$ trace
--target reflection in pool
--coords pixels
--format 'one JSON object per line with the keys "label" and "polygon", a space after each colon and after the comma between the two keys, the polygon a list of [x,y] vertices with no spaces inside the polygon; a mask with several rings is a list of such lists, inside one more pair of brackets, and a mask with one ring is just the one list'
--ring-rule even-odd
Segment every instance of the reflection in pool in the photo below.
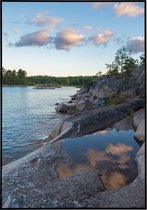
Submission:
{"label": "reflection in pool", "polygon": [[104,184],[105,188],[109,189],[113,189],[121,187],[127,185],[134,180],[137,175],[137,165],[135,160],[136,154],[139,149],[139,145],[138,144],[133,137],[134,133],[134,130],[124,131],[119,131],[119,132],[115,129],[107,129],[102,131],[96,132],[92,134],[81,137],[75,138],[69,138],[64,140],[63,149],[68,155],[71,158],[72,162],[71,164],[60,166],[57,170],[59,177],[70,176],[79,171],[85,171],[83,170],[93,169],[97,170],[99,176]]}

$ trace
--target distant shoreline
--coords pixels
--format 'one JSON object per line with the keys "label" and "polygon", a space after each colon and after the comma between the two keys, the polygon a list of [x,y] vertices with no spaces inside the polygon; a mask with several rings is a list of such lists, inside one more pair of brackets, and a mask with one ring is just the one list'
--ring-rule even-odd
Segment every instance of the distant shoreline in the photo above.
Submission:
{"label": "distant shoreline", "polygon": [[[2,84],[2,87],[35,87],[37,85],[6,85]],[[73,87],[80,88],[82,86],[76,85],[69,85],[71,86],[64,85],[66,86],[62,85],[61,87]]]}
{"label": "distant shoreline", "polygon": [[2,84],[2,87],[23,87],[34,86],[32,85],[6,85]]}

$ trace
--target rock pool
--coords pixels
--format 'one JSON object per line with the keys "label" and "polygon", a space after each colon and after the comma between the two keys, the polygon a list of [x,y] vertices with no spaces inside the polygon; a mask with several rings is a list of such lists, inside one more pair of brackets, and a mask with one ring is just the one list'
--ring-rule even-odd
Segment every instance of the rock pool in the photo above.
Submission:
{"label": "rock pool", "polygon": [[135,158],[136,154],[140,147],[137,141],[133,137],[134,133],[133,129],[126,131],[121,130],[119,131],[113,128],[107,128],[109,129],[102,130],[86,136],[75,138],[68,138],[64,140],[64,143],[62,148],[66,154],[70,157],[71,163],[67,165],[63,165],[57,168],[57,172],[59,177],[71,176],[79,171],[89,170],[97,170],[98,175],[100,178],[103,184],[106,189],[115,189],[129,184],[136,178],[137,174],[137,166]]}

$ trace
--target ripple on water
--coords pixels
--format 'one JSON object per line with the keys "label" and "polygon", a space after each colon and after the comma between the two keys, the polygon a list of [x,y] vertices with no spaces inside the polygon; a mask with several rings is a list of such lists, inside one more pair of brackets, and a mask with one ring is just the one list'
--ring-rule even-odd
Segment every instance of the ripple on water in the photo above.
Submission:
{"label": "ripple on water", "polygon": [[2,152],[3,158],[3,164],[7,164],[24,156],[31,152],[35,149],[39,147],[39,144],[31,145],[31,143],[36,142],[47,136],[52,129],[59,121],[62,116],[55,112],[55,103],[59,103],[63,102],[63,98],[66,101],[70,100],[70,96],[76,93],[77,88],[71,87],[65,87],[52,90],[46,90],[42,89],[42,90],[33,89],[33,87],[3,87],[2,90],[3,94],[2,95],[2,104],[3,102],[2,117],[3,121],[2,122],[2,144],[3,148]]}

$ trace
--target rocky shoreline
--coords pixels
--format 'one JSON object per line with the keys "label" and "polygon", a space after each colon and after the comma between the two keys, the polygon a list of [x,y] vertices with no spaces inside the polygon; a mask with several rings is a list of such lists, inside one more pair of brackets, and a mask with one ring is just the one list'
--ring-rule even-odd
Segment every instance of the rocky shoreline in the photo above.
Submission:
{"label": "rocky shoreline", "polygon": [[[145,208],[145,109],[144,111],[145,104],[144,81],[144,70],[142,66],[129,78],[124,79],[116,78],[102,78],[82,87],[78,93],[72,97],[72,102],[65,104],[61,104],[57,105],[56,110],[68,114],[50,133],[48,138],[51,142],[46,143],[43,147],[24,157],[7,165],[3,166],[2,179],[3,208],[85,208]],[[83,136],[108,127],[111,126],[121,130],[125,130],[133,127],[135,130],[135,138],[140,142],[141,146],[136,156],[138,174],[135,180],[127,186],[113,190],[106,190],[96,170],[92,169],[80,171],[71,176],[59,177],[57,171],[57,166],[70,164],[71,160],[62,149],[65,138],[70,138]]]}

